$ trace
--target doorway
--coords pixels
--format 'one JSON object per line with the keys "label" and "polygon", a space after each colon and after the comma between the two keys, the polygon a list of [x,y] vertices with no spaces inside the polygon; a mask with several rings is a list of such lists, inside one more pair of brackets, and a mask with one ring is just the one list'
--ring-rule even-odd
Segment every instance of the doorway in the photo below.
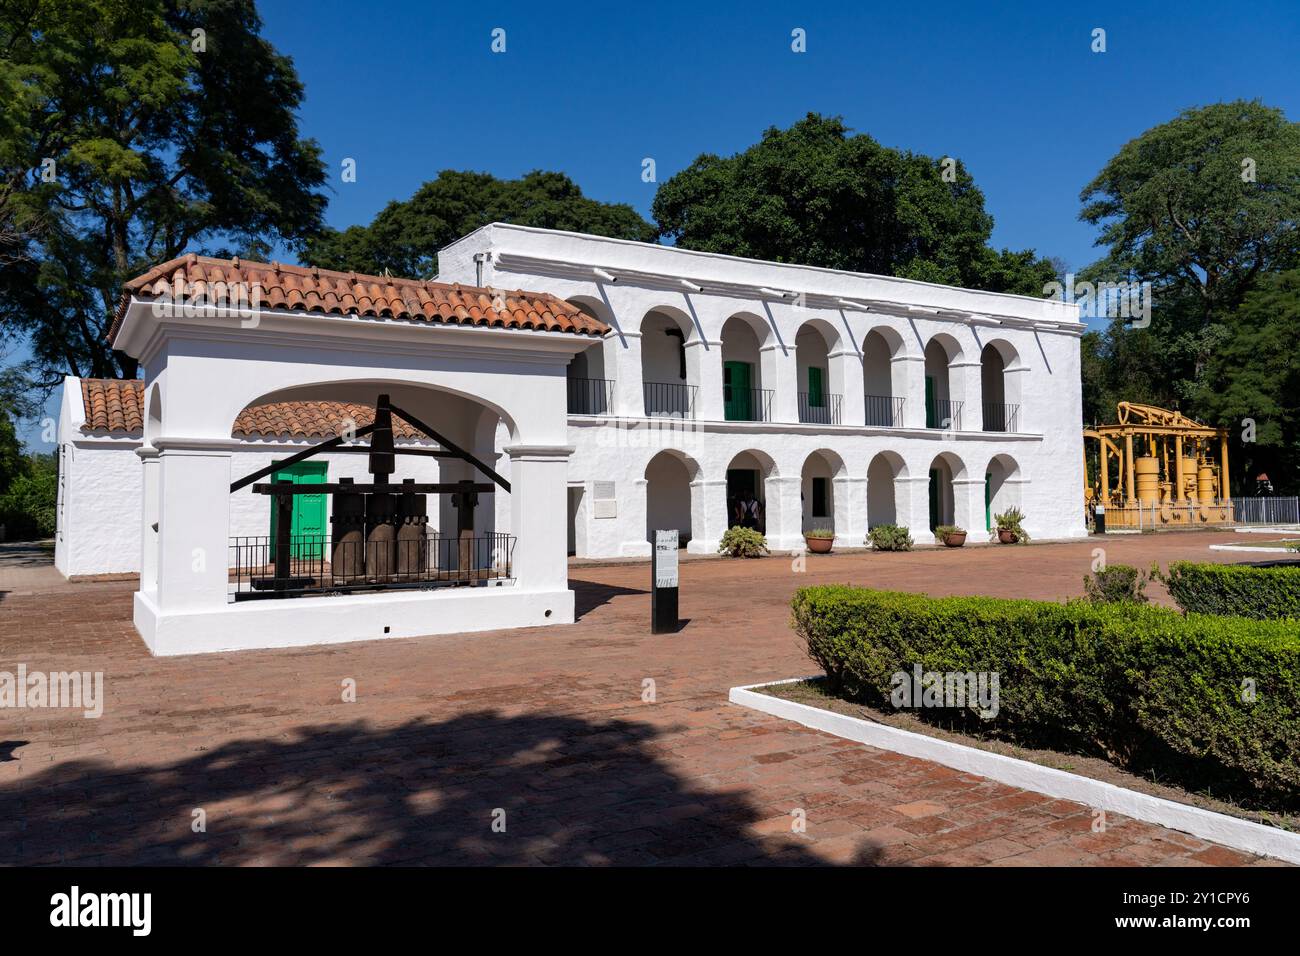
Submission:
{"label": "doorway", "polygon": [[[291,550],[292,557],[317,559],[321,557],[327,530],[327,510],[326,495],[322,493],[297,494],[292,497]],[[328,463],[323,461],[304,461],[276,470],[271,477],[272,482],[289,481],[296,485],[324,484],[327,480]],[[269,498],[270,504],[270,530],[271,556],[274,560],[278,510],[273,498]]]}

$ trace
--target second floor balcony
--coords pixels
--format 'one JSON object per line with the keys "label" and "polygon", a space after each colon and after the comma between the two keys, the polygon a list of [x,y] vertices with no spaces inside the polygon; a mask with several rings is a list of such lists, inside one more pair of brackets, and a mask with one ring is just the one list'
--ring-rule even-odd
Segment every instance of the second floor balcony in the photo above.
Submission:
{"label": "second floor balcony", "polygon": [[905,400],[903,397],[888,395],[864,395],[864,425],[878,427],[900,427],[903,423],[902,413]]}
{"label": "second floor balcony", "polygon": [[681,383],[643,382],[643,391],[645,413],[647,417],[694,419],[695,413],[697,386]]}
{"label": "second floor balcony", "polygon": [[1019,405],[996,402],[983,402],[983,431],[990,432],[1018,432]]}
{"label": "second floor balcony", "polygon": [[832,425],[841,425],[841,395],[822,392],[799,392],[799,419],[801,423]]}
{"label": "second floor balcony", "polygon": [[567,383],[567,410],[569,415],[606,415],[611,413],[614,401],[614,381],[606,379],[580,378],[568,378]]}
{"label": "second floor balcony", "polygon": [[723,385],[724,417],[726,421],[748,421],[769,422],[773,420],[772,411],[774,390]]}
{"label": "second floor balcony", "polygon": [[927,401],[926,418],[926,428],[960,431],[962,427],[962,409],[964,402],[946,399],[936,399]]}

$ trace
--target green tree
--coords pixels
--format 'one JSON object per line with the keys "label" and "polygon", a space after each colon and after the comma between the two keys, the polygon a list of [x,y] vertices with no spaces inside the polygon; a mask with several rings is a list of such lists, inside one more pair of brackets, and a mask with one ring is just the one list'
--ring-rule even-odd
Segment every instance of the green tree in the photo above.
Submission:
{"label": "green tree", "polygon": [[1165,344],[1173,363],[1166,373],[1193,386],[1220,337],[1213,326],[1239,305],[1262,275],[1294,266],[1300,259],[1300,124],[1289,122],[1281,111],[1256,102],[1236,101],[1186,110],[1171,121],[1152,128],[1124,146],[1081,192],[1081,219],[1102,229],[1096,245],[1106,247],[1106,256],[1086,270],[1085,277],[1131,278],[1152,283],[1155,306],[1168,312],[1172,321]]}
{"label": "green tree", "polygon": [[987,246],[993,224],[980,191],[962,163],[886,148],[865,134],[852,135],[840,118],[810,113],[788,129],[769,128],[757,144],[728,158],[706,153],[660,186],[652,206],[661,234],[683,248],[904,277],[1040,296],[1056,270],[1032,252],[995,251]]}
{"label": "green tree", "polygon": [[290,61],[258,34],[262,25],[252,0],[9,0],[0,6],[0,212],[7,216],[6,255],[0,263],[0,332],[30,342],[36,385],[50,388],[64,374],[135,377],[135,360],[110,350],[104,338],[124,280],[187,250],[265,254],[277,240],[292,245],[321,226],[324,170],[316,143],[299,138],[295,116],[303,90]]}
{"label": "green tree", "polygon": [[502,180],[486,173],[446,170],[421,186],[409,200],[389,202],[369,226],[353,226],[341,231],[326,230],[307,243],[304,260],[323,268],[372,273],[387,271],[394,275],[425,279],[436,275],[438,249],[488,223],[501,222],[552,229],[568,230],[646,242],[655,240],[655,229],[626,204],[607,204],[584,196],[580,188],[563,173],[533,171],[516,180]]}
{"label": "green tree", "polygon": [[[1209,356],[1206,374],[1196,396],[1197,406],[1211,423],[1227,427],[1236,450],[1239,475],[1248,480],[1261,471],[1267,472],[1279,492],[1296,494],[1300,482],[1300,366],[1295,357],[1296,344],[1300,341],[1300,267],[1289,271],[1264,277],[1226,322],[1226,334]],[[1253,423],[1253,436],[1247,420]]]}

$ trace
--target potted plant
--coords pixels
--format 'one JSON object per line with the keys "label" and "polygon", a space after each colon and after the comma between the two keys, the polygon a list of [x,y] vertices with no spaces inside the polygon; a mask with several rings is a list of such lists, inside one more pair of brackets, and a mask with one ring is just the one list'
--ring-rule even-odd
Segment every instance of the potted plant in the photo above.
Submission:
{"label": "potted plant", "polygon": [[1018,508],[1012,507],[1005,512],[994,516],[995,527],[994,534],[1001,543],[1008,544],[1024,543],[1030,540],[1028,533],[1023,528],[1022,523],[1025,516]]}
{"label": "potted plant", "polygon": [[935,536],[947,547],[955,548],[963,546],[968,532],[956,526],[944,525],[940,525],[934,529]]}
{"label": "potted plant", "polygon": [[835,534],[832,528],[819,527],[805,531],[804,536],[807,547],[810,552],[820,554],[829,553],[832,549]]}

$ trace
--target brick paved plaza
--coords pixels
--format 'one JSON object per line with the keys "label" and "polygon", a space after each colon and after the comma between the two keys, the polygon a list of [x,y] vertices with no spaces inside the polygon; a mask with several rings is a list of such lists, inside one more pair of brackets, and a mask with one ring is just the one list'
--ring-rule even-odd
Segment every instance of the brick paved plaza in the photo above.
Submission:
{"label": "brick paved plaza", "polygon": [[[682,567],[682,633],[650,636],[646,564],[573,568],[580,621],[568,627],[167,659],[151,658],[131,626],[131,583],[64,584],[43,573],[11,572],[0,593],[0,669],[105,671],[106,701],[101,720],[54,710],[5,711],[0,727],[0,863],[151,864],[597,864],[846,863],[940,865],[1225,865],[1266,863],[1184,835],[1111,815],[1106,833],[1092,833],[1090,809],[851,743],[726,703],[728,687],[812,672],[787,622],[790,593],[802,584],[840,582],[913,590],[1058,599],[1080,593],[1097,541],[1064,544],[809,557],[805,574],[792,573],[789,559],[686,561]],[[1148,567],[1153,559],[1246,560],[1261,556],[1208,551],[1208,545],[1262,536],[1188,533],[1106,539],[1107,560]],[[791,833],[791,809],[807,810],[807,832]],[[206,833],[191,832],[196,809],[206,814]],[[496,809],[505,810],[506,833],[491,829]],[[356,681],[356,702],[342,700],[347,679]],[[646,680],[654,680],[655,703],[642,701]]]}

